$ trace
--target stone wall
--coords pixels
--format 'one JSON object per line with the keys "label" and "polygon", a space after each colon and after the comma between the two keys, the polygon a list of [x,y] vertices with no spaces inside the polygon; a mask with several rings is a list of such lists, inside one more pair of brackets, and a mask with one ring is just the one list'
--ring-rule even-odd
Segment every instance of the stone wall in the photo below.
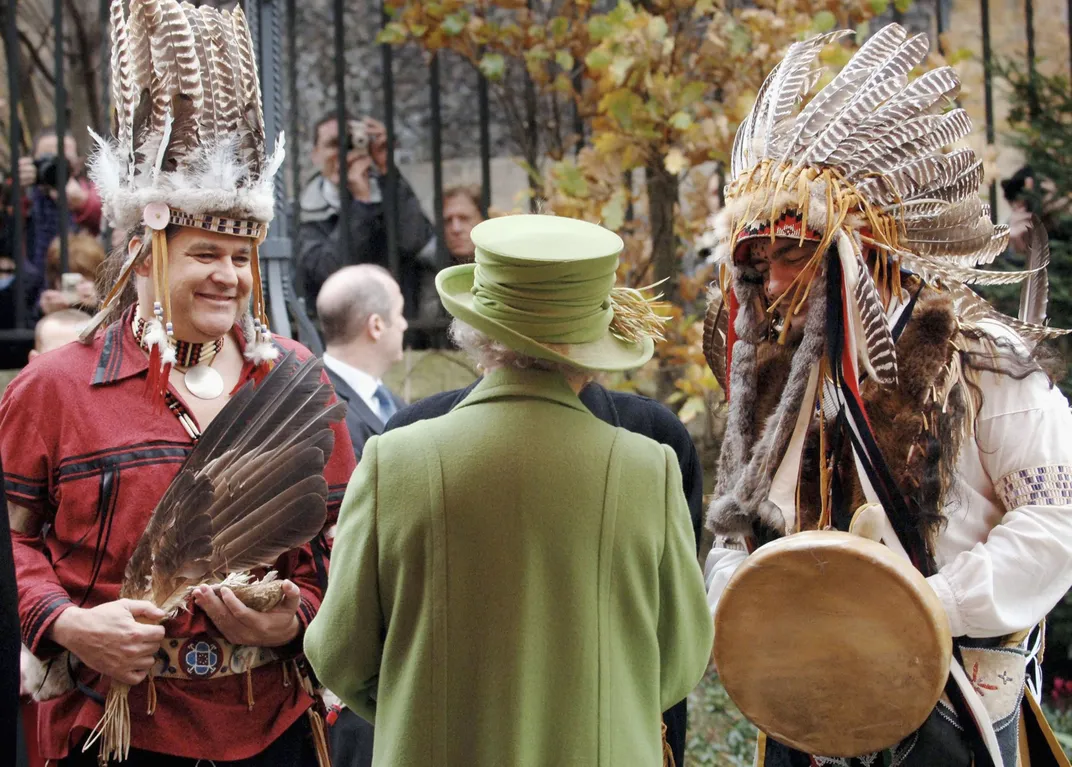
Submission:
{"label": "stone wall", "polygon": [[[982,61],[982,34],[980,2],[976,0],[953,0],[950,28],[946,38],[949,49],[965,48],[979,55],[958,65],[964,84],[961,101],[978,126],[970,143],[978,152],[985,149],[985,127],[984,76]],[[1033,0],[1036,55],[1038,70],[1050,74],[1069,73],[1069,29],[1068,6],[1065,0]],[[989,0],[992,48],[996,57],[1012,60],[1026,67],[1027,38],[1024,0]],[[989,157],[988,178],[1008,178],[1022,166],[1022,156],[1006,144],[1002,137],[1007,133],[1008,85],[995,79],[994,86],[995,126],[998,140],[997,153]],[[1005,206],[1002,199],[999,214],[1004,218]]]}

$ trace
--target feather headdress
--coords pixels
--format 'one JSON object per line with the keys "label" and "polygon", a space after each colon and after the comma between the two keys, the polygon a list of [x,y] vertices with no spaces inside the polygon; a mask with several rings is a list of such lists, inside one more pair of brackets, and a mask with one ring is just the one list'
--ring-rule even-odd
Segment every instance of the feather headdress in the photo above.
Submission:
{"label": "feather headdress", "polygon": [[[866,373],[882,384],[896,380],[896,359],[878,288],[888,280],[897,293],[901,271],[916,273],[927,281],[946,286],[1009,284],[1035,277],[1040,268],[1008,273],[983,269],[1008,247],[1008,228],[992,224],[989,209],[979,199],[983,163],[971,149],[944,150],[972,132],[971,120],[963,109],[949,108],[961,85],[952,67],[941,67],[909,82],[907,75],[925,59],[929,45],[925,35],[909,36],[901,26],[892,23],[875,33],[826,86],[801,106],[822,73],[818,61],[822,48],[851,34],[840,30],[794,44],[763,84],[752,111],[740,127],[734,143],[725,207],[715,221],[716,255],[737,279],[735,264],[742,254],[741,244],[752,238],[784,236],[817,242],[817,258],[829,253],[840,258],[851,303],[861,365]],[[1008,323],[1030,345],[1064,331],[1008,318]],[[983,300],[971,290],[956,290],[962,311],[985,312]],[[790,300],[800,305],[808,287],[802,282]],[[867,253],[879,255],[880,269],[868,269]]]}
{"label": "feather headdress", "polygon": [[251,36],[240,5],[230,12],[168,0],[130,0],[128,17],[122,0],[113,0],[111,7],[111,89],[114,105],[112,141],[96,136],[98,150],[89,162],[90,175],[99,189],[107,218],[116,226],[126,231],[142,223],[145,206],[158,202],[193,216],[210,213],[267,225],[274,215],[274,175],[284,158],[282,140],[269,156],[266,150],[259,82]]}
{"label": "feather headdress", "polygon": [[[979,200],[983,164],[971,149],[948,149],[973,129],[967,114],[951,104],[961,85],[954,69],[945,66],[908,81],[928,52],[928,40],[893,23],[877,31],[824,87],[810,95],[821,76],[820,51],[852,33],[837,31],[793,44],[762,86],[753,109],[740,127],[733,147],[725,205],[714,221],[715,254],[722,267],[717,301],[710,302],[704,326],[704,354],[730,399],[726,441],[720,457],[719,478],[707,522],[716,535],[741,535],[757,518],[777,534],[793,531],[805,439],[822,411],[821,435],[834,419],[849,426],[857,474],[895,521],[909,515],[874,437],[860,389],[865,377],[892,390],[899,381],[891,302],[905,303],[900,279],[906,273],[951,297],[957,329],[984,339],[991,336],[981,323],[999,321],[1030,350],[1040,340],[1066,332],[1043,325],[1048,255],[1044,230],[1036,224],[1027,268],[1017,273],[985,269],[1008,245],[1008,228],[992,224],[989,208]],[[750,256],[749,240],[787,238],[814,246],[781,301],[784,316],[803,315],[802,339],[791,355],[791,367],[776,412],[761,428],[752,422],[758,383],[757,351],[770,340],[769,303],[765,301]],[[1027,282],[1019,318],[1003,317],[968,286]],[[960,379],[951,361],[941,390],[934,388],[925,428],[937,429],[952,389]],[[821,524],[830,524],[832,463],[820,462]],[[904,543],[922,567],[928,560],[927,540],[913,535]],[[786,339],[791,323],[785,320],[778,342]]]}
{"label": "feather headdress", "polygon": [[[153,322],[161,342],[153,345],[155,378],[166,386],[169,357],[167,343],[172,335],[166,291],[167,254],[165,229],[174,224],[252,238],[259,245],[274,214],[274,176],[283,162],[285,141],[282,135],[270,155],[266,150],[260,87],[251,35],[240,5],[230,12],[168,0],[130,0],[127,14],[122,0],[112,0],[110,8],[111,46],[111,91],[114,104],[112,139],[92,134],[98,147],[88,162],[90,176],[100,191],[105,214],[114,226],[128,232],[143,224],[152,232],[150,247],[129,255],[101,310],[82,335],[88,341],[102,325],[116,316],[117,300],[130,279],[135,262],[151,252],[156,292]],[[242,323],[247,335],[246,357],[256,363],[271,362],[277,354],[270,342],[256,257],[254,252],[254,291],[251,321]]]}
{"label": "feather headdress", "polygon": [[[315,356],[300,365],[291,352],[255,387],[251,381],[235,394],[207,429],[158,503],[126,567],[119,597],[149,601],[171,615],[183,608],[195,588],[203,585],[246,584],[252,569],[271,566],[281,555],[310,541],[324,528],[328,488],[322,472],[335,443],[331,425],[346,413],[343,402],[329,407],[332,389],[321,382],[322,364]],[[124,760],[129,744],[129,716],[126,687],[113,682],[98,732],[100,736],[102,761],[111,756]]]}

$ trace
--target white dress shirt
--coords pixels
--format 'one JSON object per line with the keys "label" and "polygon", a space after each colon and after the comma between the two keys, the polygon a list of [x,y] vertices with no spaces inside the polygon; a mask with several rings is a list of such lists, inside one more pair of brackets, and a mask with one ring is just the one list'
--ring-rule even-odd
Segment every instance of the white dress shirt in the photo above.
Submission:
{"label": "white dress shirt", "polygon": [[325,352],[322,359],[326,367],[336,374],[359,395],[377,417],[386,424],[387,419],[384,415],[380,404],[375,397],[375,393],[378,387],[382,385],[382,380],[373,377],[367,373],[344,362]]}
{"label": "white dress shirt", "polygon": [[[953,636],[996,637],[1024,630],[1039,622],[1072,586],[1072,418],[1066,398],[1039,372],[1020,380],[983,371],[974,377],[983,395],[974,438],[965,437],[955,477],[943,510],[946,522],[939,535],[935,555],[939,571],[928,579],[948,614]],[[747,555],[742,551],[717,545],[706,560],[705,575],[712,614],[730,577]],[[987,326],[987,330],[1015,341],[1009,331],[997,324]]]}

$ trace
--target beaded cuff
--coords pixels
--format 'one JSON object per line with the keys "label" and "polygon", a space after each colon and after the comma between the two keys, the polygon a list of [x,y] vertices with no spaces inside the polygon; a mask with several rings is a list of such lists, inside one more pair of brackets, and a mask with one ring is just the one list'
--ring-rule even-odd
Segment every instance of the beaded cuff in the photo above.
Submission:
{"label": "beaded cuff", "polygon": [[995,483],[995,491],[1007,510],[1029,505],[1056,506],[1072,504],[1072,465],[1054,465],[1024,469],[1006,475]]}

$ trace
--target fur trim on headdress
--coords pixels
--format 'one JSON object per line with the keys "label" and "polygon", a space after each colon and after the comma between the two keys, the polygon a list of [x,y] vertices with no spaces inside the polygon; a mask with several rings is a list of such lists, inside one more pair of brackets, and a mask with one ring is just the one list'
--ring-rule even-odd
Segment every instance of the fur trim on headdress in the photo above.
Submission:
{"label": "fur trim on headdress", "polygon": [[757,440],[752,442],[755,431],[755,393],[761,383],[757,380],[756,343],[742,338],[756,338],[758,332],[756,312],[739,312],[737,325],[739,338],[734,347],[730,389],[732,394],[726,428],[726,437],[720,457],[718,482],[707,516],[707,526],[715,535],[734,536],[750,534],[754,521],[759,520],[770,531],[780,534],[788,532],[781,509],[768,501],[772,481],[784,455],[802,406],[812,368],[817,364],[825,349],[826,300],[824,279],[817,279],[812,290],[802,343],[792,358],[791,371],[776,411],[764,426]]}
{"label": "fur trim on headdress", "polygon": [[[163,203],[190,214],[227,213],[230,217],[266,223],[274,218],[274,179],[267,175],[252,180],[239,155],[237,141],[234,137],[226,137],[212,145],[200,147],[182,169],[154,177],[148,173],[137,176],[131,181],[123,180],[120,175],[123,167],[118,146],[94,134],[99,149],[88,160],[89,173],[100,191],[106,217],[118,228],[128,231],[141,223],[144,209],[149,203]],[[285,153],[285,141],[282,134],[273,154],[272,164]]]}

